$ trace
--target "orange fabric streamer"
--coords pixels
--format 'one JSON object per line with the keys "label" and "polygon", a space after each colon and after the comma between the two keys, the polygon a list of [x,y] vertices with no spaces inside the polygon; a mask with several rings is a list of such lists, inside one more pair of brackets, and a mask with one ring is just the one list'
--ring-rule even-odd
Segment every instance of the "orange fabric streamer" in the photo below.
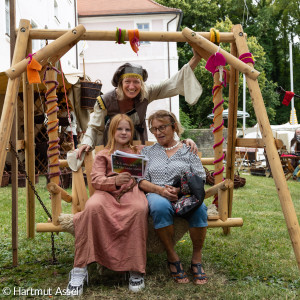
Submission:
{"label": "orange fabric streamer", "polygon": [[39,71],[41,71],[42,67],[33,57],[32,58],[31,62],[27,65],[27,75],[29,83],[29,84],[36,83],[41,83],[40,77],[39,75]]}
{"label": "orange fabric streamer", "polygon": [[132,50],[136,53],[139,51],[140,42],[139,41],[139,33],[138,29],[133,29],[135,30],[128,30],[128,36]]}

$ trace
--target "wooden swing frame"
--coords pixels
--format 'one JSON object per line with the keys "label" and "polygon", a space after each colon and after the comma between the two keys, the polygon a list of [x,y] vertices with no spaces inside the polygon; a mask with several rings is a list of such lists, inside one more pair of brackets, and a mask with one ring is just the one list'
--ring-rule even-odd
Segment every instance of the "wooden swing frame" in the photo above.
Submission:
{"label": "wooden swing frame", "polygon": [[[220,42],[230,42],[230,54],[209,41],[211,33],[207,32],[196,33],[187,28],[180,32],[140,32],[140,41],[181,42],[187,42],[206,60],[213,54],[220,50],[230,65],[229,80],[229,107],[226,176],[225,181],[218,183],[213,187],[206,191],[206,197],[211,196],[217,193],[219,197],[219,215],[217,220],[209,220],[209,227],[222,227],[225,234],[230,232],[230,227],[242,226],[243,222],[241,218],[231,218],[232,212],[233,186],[235,162],[235,148],[241,144],[246,147],[265,147],[286,223],[299,269],[300,269],[300,228],[294,207],[281,164],[276,145],[271,129],[266,110],[257,80],[259,73],[253,67],[252,63],[244,63],[236,57],[249,52],[244,32],[241,25],[234,25],[230,33],[220,33]],[[34,156],[34,130],[33,89],[27,82],[25,71],[28,61],[25,57],[31,52],[31,43],[33,39],[46,39],[55,41],[38,51],[34,57],[45,67],[48,63],[53,64],[80,40],[115,41],[115,31],[86,31],[82,25],[68,31],[58,30],[48,30],[31,29],[30,21],[22,19],[17,30],[17,39],[11,68],[5,72],[9,78],[0,123],[0,181],[2,177],[8,144],[12,128],[12,121],[15,114],[20,81],[20,77],[23,73],[25,143],[26,170],[33,183],[35,177]],[[52,178],[48,188],[51,194],[52,206],[52,223],[36,224],[37,232],[53,231],[58,232],[62,230],[57,218],[61,212],[61,199],[72,203],[72,212],[82,210],[87,199],[87,192],[83,178],[82,169],[77,172],[73,172],[72,196],[58,186],[59,180],[58,176]],[[263,139],[248,140],[236,139],[238,91],[239,71],[245,74],[254,109]],[[27,205],[27,237],[34,237],[35,227],[35,215],[34,194],[27,185],[26,189]],[[93,160],[92,155],[88,154],[85,160],[85,168],[90,170]],[[213,159],[202,159],[203,164],[212,164]],[[55,79],[54,71],[48,71],[49,78]],[[66,166],[66,161],[60,161],[60,167]],[[93,189],[88,178],[90,195]],[[127,33],[124,40],[128,40]]]}

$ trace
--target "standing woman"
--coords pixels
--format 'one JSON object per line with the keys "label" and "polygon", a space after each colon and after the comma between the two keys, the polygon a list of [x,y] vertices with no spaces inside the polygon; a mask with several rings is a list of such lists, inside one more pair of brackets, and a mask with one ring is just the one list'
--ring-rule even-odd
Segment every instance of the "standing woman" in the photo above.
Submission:
{"label": "standing woman", "polygon": [[[119,113],[127,114],[133,121],[135,128],[135,134],[134,139],[139,139],[144,143],[147,139],[147,132],[145,120],[146,116],[146,112],[148,104],[155,100],[172,97],[178,95],[185,96],[185,100],[191,105],[195,104],[198,100],[202,93],[202,88],[195,76],[193,71],[201,59],[195,50],[194,55],[191,59],[188,64],[184,65],[180,71],[170,78],[158,84],[145,85],[145,82],[148,77],[148,73],[142,66],[129,63],[125,63],[117,69],[112,79],[112,84],[115,89],[99,97],[94,107],[94,113],[91,115],[87,130],[83,138],[77,154],[77,158],[81,158],[82,153],[86,152],[100,144],[106,144],[109,121],[105,124],[105,120],[110,118]],[[192,151],[196,152],[197,148],[193,140],[187,139],[187,145],[192,147]]]}
{"label": "standing woman", "polygon": [[[112,172],[111,155],[116,149],[129,153],[136,153],[140,150],[132,145],[134,127],[130,118],[123,114],[118,114],[111,121],[108,134],[108,142],[105,149],[96,154],[91,174],[92,184],[95,189],[93,196],[87,201],[83,211],[75,214],[73,218],[75,237],[75,246],[74,267],[70,273],[70,280],[67,288],[70,293],[78,291],[78,295],[82,293],[84,283],[88,280],[87,265],[91,263],[96,262],[114,271],[130,271],[129,290],[134,292],[138,291],[144,287],[144,275],[146,267],[146,252],[148,205],[144,192],[140,191],[137,184],[132,188],[133,180],[130,174],[126,172],[118,174]],[[63,223],[61,217],[59,222]]]}

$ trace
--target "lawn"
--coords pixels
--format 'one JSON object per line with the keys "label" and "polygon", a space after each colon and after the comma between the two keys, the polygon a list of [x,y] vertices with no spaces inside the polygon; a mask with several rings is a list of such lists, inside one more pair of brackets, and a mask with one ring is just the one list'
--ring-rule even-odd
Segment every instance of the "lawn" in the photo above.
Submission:
{"label": "lawn", "polygon": [[[230,234],[225,236],[220,228],[209,229],[203,251],[203,262],[209,281],[205,286],[196,286],[191,283],[184,285],[175,284],[170,277],[166,264],[166,254],[149,254],[147,264],[147,274],[145,278],[146,289],[138,295],[129,293],[127,283],[123,274],[107,271],[101,276],[94,265],[89,266],[89,286],[85,291],[82,298],[87,299],[300,299],[300,281],[298,268],[274,183],[272,178],[245,175],[247,182],[245,187],[235,190],[233,206],[233,217],[242,217],[244,221],[244,227],[232,228]],[[26,239],[26,210],[25,189],[19,189],[19,210],[18,214],[19,230],[19,248],[18,255],[19,263],[18,267],[12,267],[11,224],[11,187],[1,188],[0,203],[0,233],[0,297],[7,299],[13,298],[12,293],[21,293],[20,299],[25,299],[35,293],[42,293],[46,296],[31,296],[31,299],[66,299],[61,295],[68,282],[68,273],[72,267],[74,255],[74,239],[69,233],[61,233],[54,236],[55,242],[57,263],[53,265],[51,261],[51,233],[37,233],[34,239]],[[187,273],[191,256],[191,241],[186,234],[176,247]],[[287,181],[291,193],[298,219],[300,219],[300,184],[294,181]],[[44,176],[40,178],[39,182],[36,186],[38,191],[49,210],[51,206]],[[36,200],[36,222],[46,222],[48,218]],[[70,212],[70,206],[64,202],[63,211]],[[8,296],[2,294],[9,290],[3,288],[9,288],[12,294]],[[210,205],[211,199],[207,199],[205,203]],[[45,295],[51,293],[50,297]]]}

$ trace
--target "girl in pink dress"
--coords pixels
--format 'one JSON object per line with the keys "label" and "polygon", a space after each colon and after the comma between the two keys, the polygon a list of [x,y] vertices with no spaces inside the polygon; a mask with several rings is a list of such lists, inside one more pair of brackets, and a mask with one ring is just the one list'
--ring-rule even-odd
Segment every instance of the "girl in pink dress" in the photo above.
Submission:
{"label": "girl in pink dress", "polygon": [[130,153],[138,153],[141,149],[132,145],[134,126],[130,118],[124,114],[118,114],[112,120],[109,128],[108,143],[105,148],[96,155],[91,173],[92,183],[96,192],[88,200],[83,211],[75,214],[73,219],[75,232],[75,250],[74,267],[70,273],[70,279],[67,290],[71,293],[82,294],[84,283],[88,281],[87,265],[91,263],[96,262],[114,271],[130,271],[129,290],[136,292],[144,288],[144,276],[146,265],[146,253],[148,205],[145,195],[136,185],[132,188],[134,181],[130,173],[126,172],[118,174],[112,172],[111,155],[115,150],[119,150]]}

